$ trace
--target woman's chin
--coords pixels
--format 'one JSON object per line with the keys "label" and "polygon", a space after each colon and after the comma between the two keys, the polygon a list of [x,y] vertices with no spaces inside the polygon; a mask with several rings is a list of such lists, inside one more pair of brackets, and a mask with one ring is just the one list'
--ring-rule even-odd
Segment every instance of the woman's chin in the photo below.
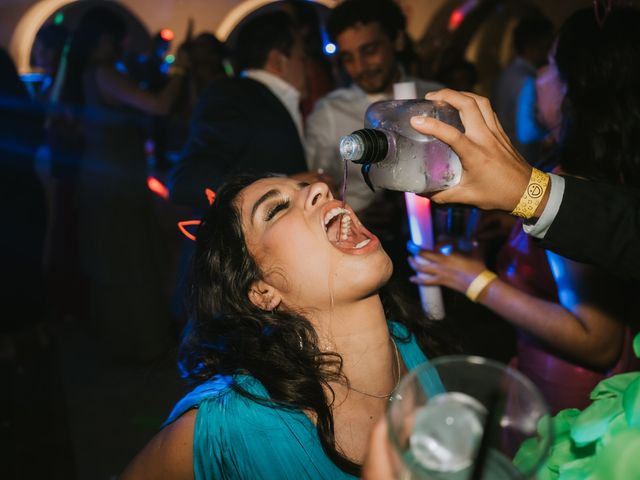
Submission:
{"label": "woman's chin", "polygon": [[383,286],[387,284],[393,273],[393,266],[390,259],[384,250],[380,249],[380,255],[376,255],[376,262],[372,261],[365,267],[356,271],[351,271],[349,275],[345,274],[346,284],[343,288],[349,289],[354,293],[353,298],[357,299],[370,296],[376,294]]}

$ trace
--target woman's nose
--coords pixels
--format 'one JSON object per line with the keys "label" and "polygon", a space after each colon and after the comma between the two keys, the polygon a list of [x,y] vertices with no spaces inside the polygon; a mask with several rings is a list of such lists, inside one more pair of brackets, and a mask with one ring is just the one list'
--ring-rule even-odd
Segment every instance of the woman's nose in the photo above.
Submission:
{"label": "woman's nose", "polygon": [[328,201],[333,199],[331,192],[327,184],[322,182],[315,182],[309,186],[306,202],[306,208],[313,208],[325,203]]}

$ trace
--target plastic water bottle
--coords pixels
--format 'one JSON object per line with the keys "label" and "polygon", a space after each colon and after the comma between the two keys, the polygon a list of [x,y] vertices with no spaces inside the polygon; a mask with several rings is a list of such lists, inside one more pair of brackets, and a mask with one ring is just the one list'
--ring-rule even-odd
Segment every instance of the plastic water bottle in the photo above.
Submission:
{"label": "plastic water bottle", "polygon": [[448,145],[432,136],[421,134],[411,127],[409,118],[420,115],[435,118],[464,131],[458,112],[448,104],[423,100],[391,100],[373,103],[368,109],[365,115],[365,128],[340,138],[340,153],[343,158],[362,165],[362,172],[366,182],[373,189],[377,187],[392,190],[417,193],[427,193],[445,189],[454,186],[460,181],[462,170],[459,158]]}

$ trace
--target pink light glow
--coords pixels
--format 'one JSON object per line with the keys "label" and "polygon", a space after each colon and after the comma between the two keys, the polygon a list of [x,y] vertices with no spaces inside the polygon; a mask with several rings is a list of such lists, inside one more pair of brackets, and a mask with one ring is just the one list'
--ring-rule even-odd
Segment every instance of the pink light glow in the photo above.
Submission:
{"label": "pink light glow", "polygon": [[459,9],[456,9],[451,13],[448,24],[448,29],[450,30],[454,30],[458,28],[464,19],[465,15],[463,11]]}
{"label": "pink light glow", "polygon": [[432,222],[430,206],[430,199],[416,195],[412,193],[405,193],[405,197],[412,241],[415,244],[425,249],[432,250],[434,242]]}
{"label": "pink light glow", "polygon": [[174,33],[171,29],[165,28],[160,31],[160,36],[164,41],[168,42],[172,41],[174,37]]}
{"label": "pink light glow", "polygon": [[187,227],[200,225],[201,221],[199,220],[189,220],[185,221],[181,221],[177,223],[178,227],[183,234],[185,236],[189,239],[193,241],[196,241],[196,236],[190,232],[187,228]]}
{"label": "pink light glow", "polygon": [[[433,250],[434,244],[434,240],[430,204],[430,199],[418,196],[412,193],[405,193],[405,198],[412,242],[423,249]],[[423,309],[430,318],[437,320],[443,319],[445,316],[444,306],[440,287],[436,286],[426,286],[422,285],[419,289],[420,296]]]}
{"label": "pink light glow", "polygon": [[164,184],[154,177],[150,176],[147,180],[147,184],[149,189],[156,194],[165,200],[169,200],[169,192],[167,188]]}

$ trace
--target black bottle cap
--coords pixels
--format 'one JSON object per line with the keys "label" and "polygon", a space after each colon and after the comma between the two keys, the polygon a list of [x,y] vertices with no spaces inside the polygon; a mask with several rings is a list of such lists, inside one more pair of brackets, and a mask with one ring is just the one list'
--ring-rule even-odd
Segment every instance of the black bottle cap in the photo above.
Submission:
{"label": "black bottle cap", "polygon": [[355,135],[362,139],[364,150],[362,157],[358,160],[353,160],[354,163],[365,164],[377,163],[385,159],[388,152],[388,140],[386,136],[382,131],[373,129],[365,128],[353,132],[352,135]]}

